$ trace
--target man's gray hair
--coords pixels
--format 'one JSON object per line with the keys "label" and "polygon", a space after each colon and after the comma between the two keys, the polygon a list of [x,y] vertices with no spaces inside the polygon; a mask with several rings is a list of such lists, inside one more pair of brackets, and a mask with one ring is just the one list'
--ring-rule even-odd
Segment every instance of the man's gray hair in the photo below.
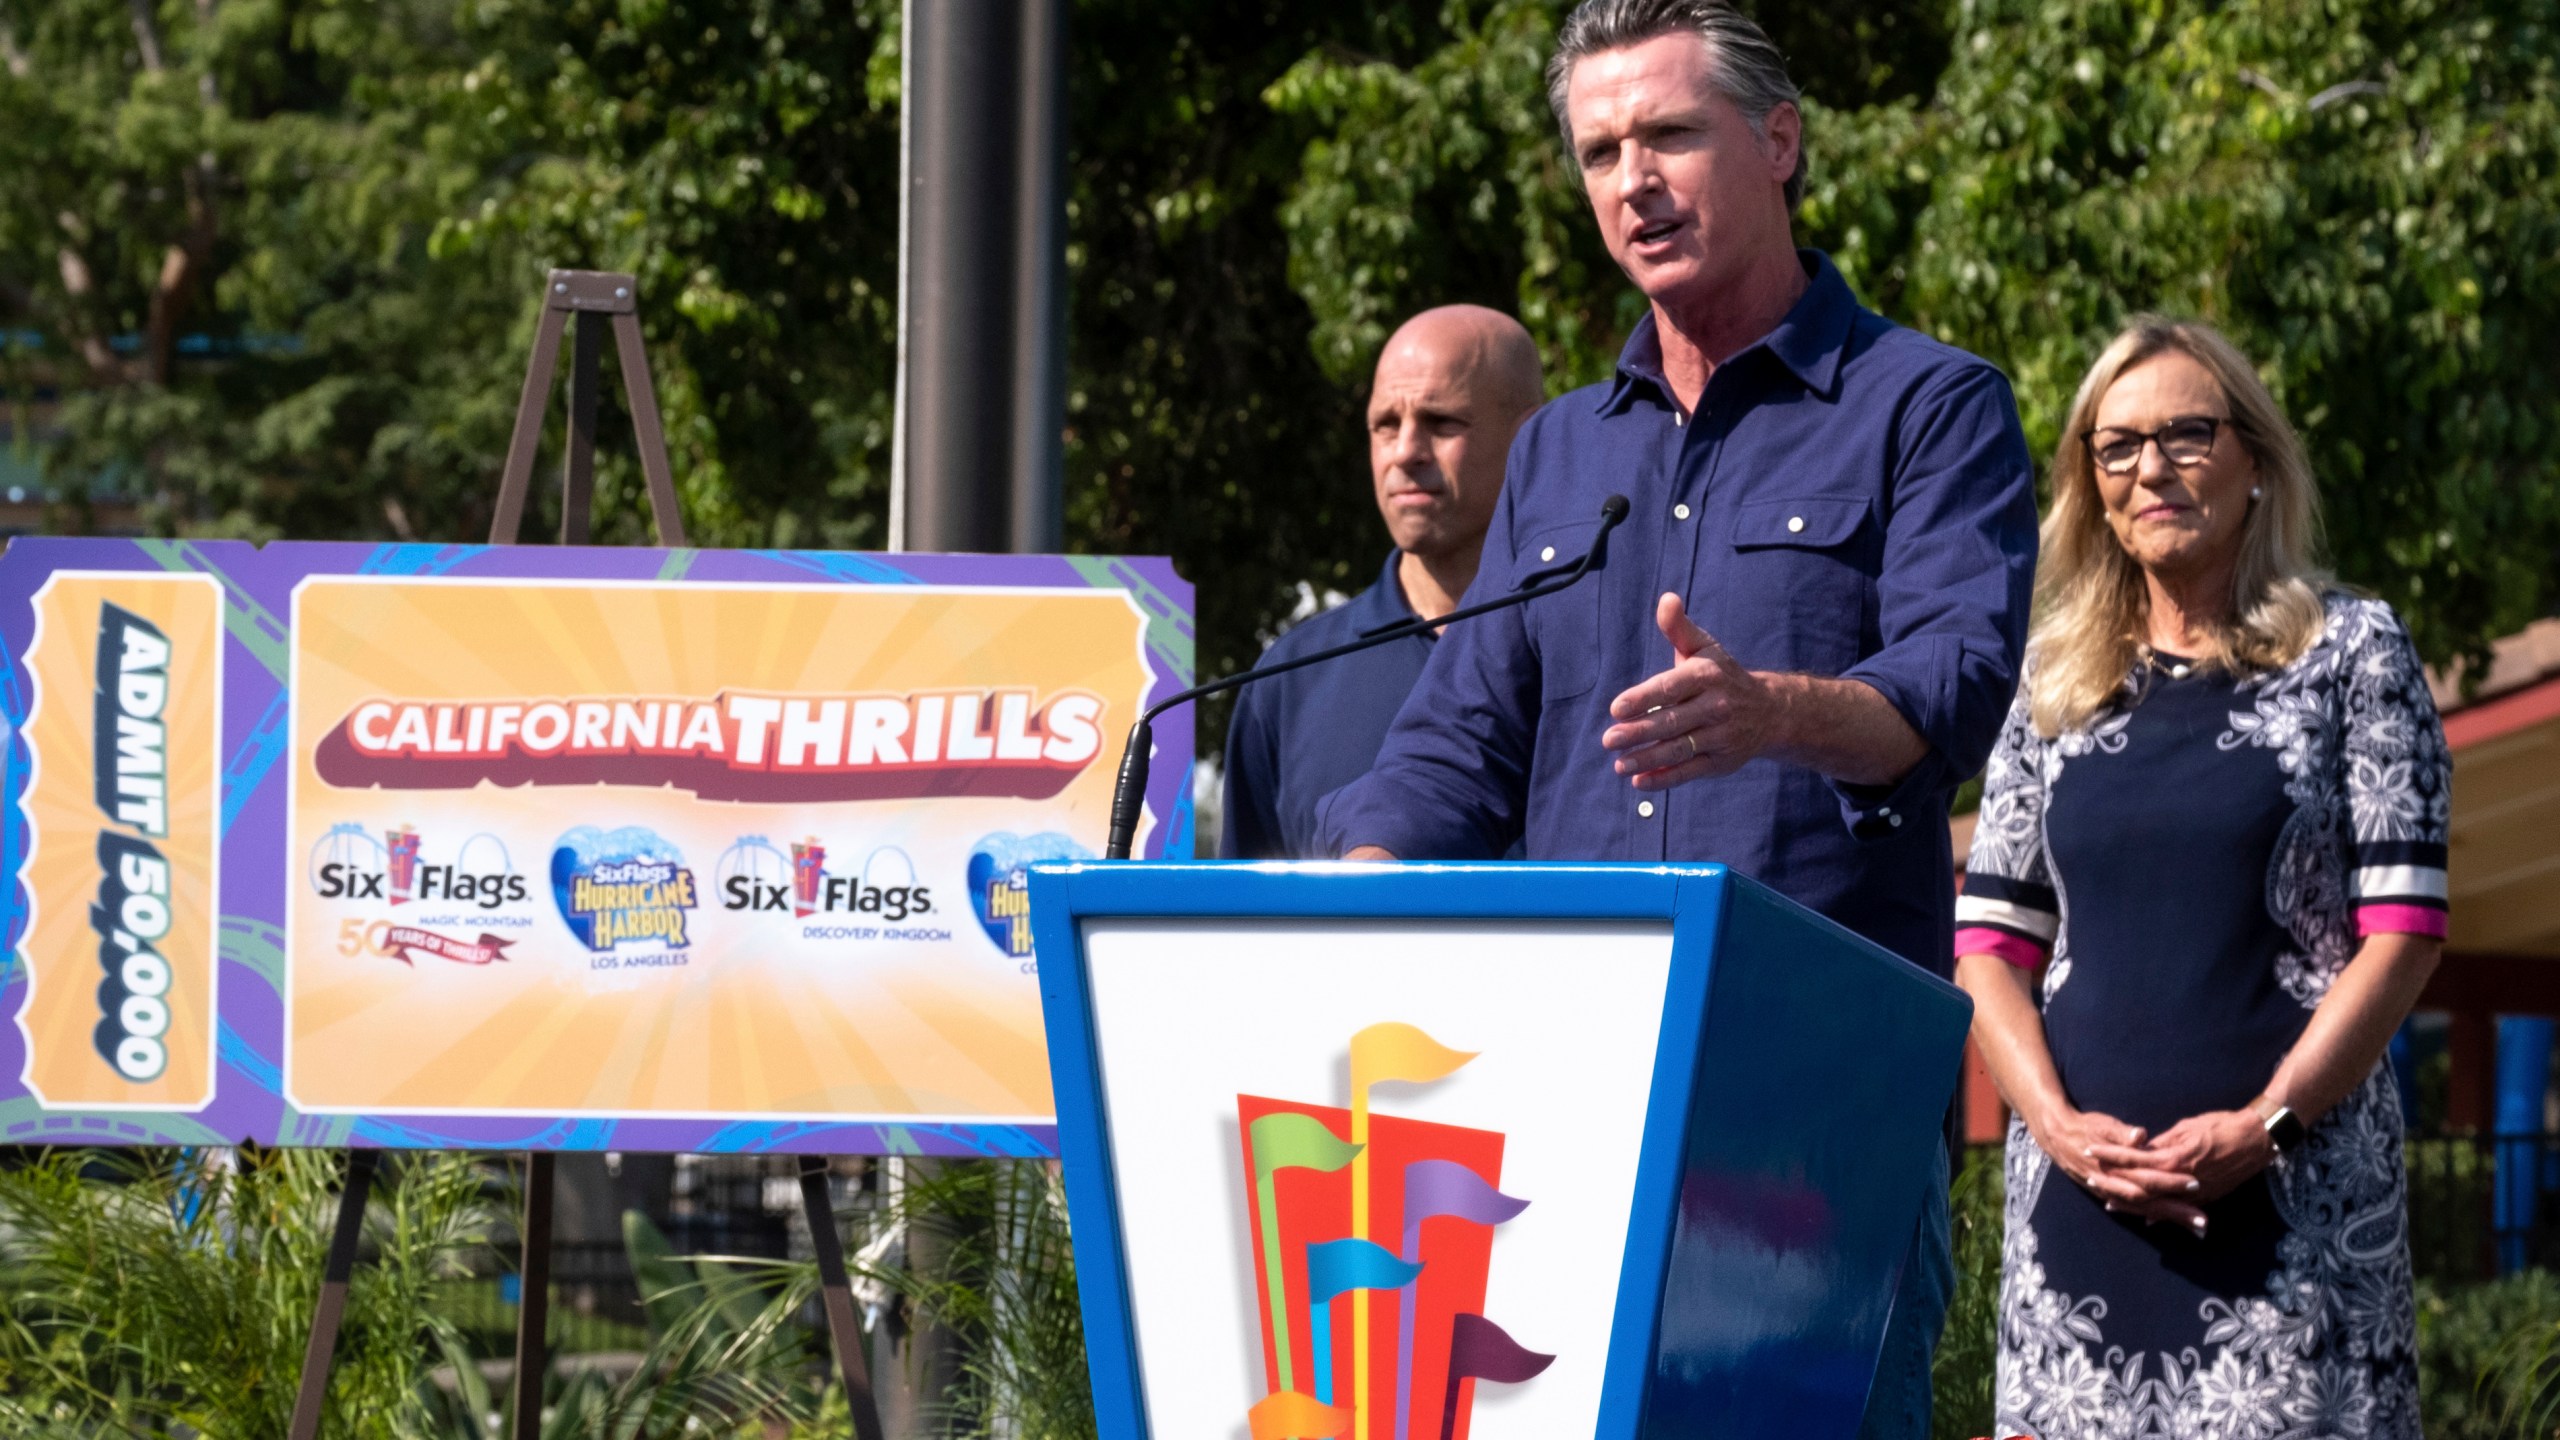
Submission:
{"label": "man's gray hair", "polygon": [[[1717,88],[1742,112],[1757,138],[1766,143],[1766,118],[1777,105],[1797,103],[1801,92],[1787,73],[1784,56],[1763,29],[1725,0],[1584,0],[1562,24],[1546,72],[1548,98],[1569,150],[1574,145],[1566,102],[1573,67],[1590,56],[1629,48],[1667,34],[1696,34],[1709,48]],[[1801,202],[1807,170],[1801,142],[1796,164],[1785,185],[1785,200],[1791,212]]]}

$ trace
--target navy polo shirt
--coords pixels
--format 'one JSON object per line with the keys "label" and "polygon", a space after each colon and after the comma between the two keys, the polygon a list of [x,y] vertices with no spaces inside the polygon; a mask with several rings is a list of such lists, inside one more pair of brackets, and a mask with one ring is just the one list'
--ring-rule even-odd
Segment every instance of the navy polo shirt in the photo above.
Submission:
{"label": "navy polo shirt", "polygon": [[[1984,763],[2015,687],[2027,624],[2037,530],[2032,467],[2008,384],[1990,364],[1864,310],[1825,255],[1805,251],[1809,288],[1775,331],[1715,369],[1694,416],[1681,414],[1664,378],[1651,315],[1633,330],[1612,380],[1567,394],[1534,414],[1517,437],[1470,604],[1514,588],[1522,574],[1580,554],[1612,492],[1633,502],[1602,571],[1571,590],[1446,629],[1370,774],[1329,797],[1320,820],[1328,854],[1374,843],[1411,860],[1493,858],[1519,839],[1532,860],[1721,861],[1943,976],[1951,967],[1953,884],[1945,812],[1954,787]],[[1851,787],[1767,758],[1666,792],[1636,792],[1600,743],[1612,698],[1675,661],[1652,618],[1657,595],[1681,592],[1693,618],[1746,667],[1855,678],[1879,690],[1929,745],[1927,756],[1892,788]]]}
{"label": "navy polo shirt", "polygon": [[[1318,800],[1367,771],[1436,644],[1428,635],[1417,635],[1245,686],[1238,693],[1227,736],[1221,857],[1243,859],[1331,858],[1318,844],[1315,819]],[[1362,634],[1415,618],[1397,577],[1401,551],[1390,551],[1379,579],[1346,605],[1306,618],[1268,646],[1257,668],[1350,642]]]}

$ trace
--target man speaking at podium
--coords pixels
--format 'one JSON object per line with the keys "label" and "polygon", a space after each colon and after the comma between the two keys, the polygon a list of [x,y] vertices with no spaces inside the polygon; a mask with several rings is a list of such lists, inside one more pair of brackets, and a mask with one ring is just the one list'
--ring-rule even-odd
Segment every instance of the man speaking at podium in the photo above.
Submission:
{"label": "man speaking at podium", "polygon": [[[1531,417],[1517,438],[1471,600],[1491,597],[1588,546],[1611,493],[1633,502],[1595,581],[1446,631],[1368,775],[1330,796],[1319,817],[1331,853],[1371,859],[1491,859],[1519,841],[1531,860],[1721,861],[1944,977],[1952,965],[1951,790],[1983,764],[2013,691],[2026,632],[2036,522],[2031,465],[2007,383],[1991,365],[1865,311],[1826,256],[1794,248],[1790,218],[1804,186],[1803,123],[1782,57],[1763,32],[1722,0],[1587,0],[1564,22],[1548,72],[1550,97],[1607,248],[1649,303],[1609,381],[1562,396]],[[1929,1432],[1929,1362],[1952,1286],[1943,1175],[1937,1177],[1907,1264],[1861,1435],[1923,1437]]]}

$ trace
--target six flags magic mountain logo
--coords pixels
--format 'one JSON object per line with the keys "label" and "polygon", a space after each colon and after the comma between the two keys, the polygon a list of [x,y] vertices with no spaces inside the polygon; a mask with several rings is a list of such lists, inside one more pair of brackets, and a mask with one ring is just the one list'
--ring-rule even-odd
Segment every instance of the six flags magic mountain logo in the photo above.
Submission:
{"label": "six flags magic mountain logo", "polygon": [[515,872],[502,842],[488,833],[471,837],[451,862],[426,860],[423,837],[408,824],[382,832],[378,842],[360,826],[339,825],[323,837],[312,858],[311,877],[314,890],[322,899],[382,900],[394,907],[415,902],[469,906],[488,911],[529,900],[527,881]]}
{"label": "six flags magic mountain logo", "polygon": [[374,698],[356,706],[319,740],[313,760],[322,780],[339,788],[466,789],[484,781],[502,786],[615,784],[677,788],[707,800],[815,802],[959,795],[1050,799],[1093,763],[1100,750],[1104,701],[1080,690],[1041,696],[1027,688],[992,688],[896,696],[803,697],[726,692],[707,699],[648,697],[444,703]]}
{"label": "six flags magic mountain logo", "polygon": [[[470,837],[448,863],[425,860],[425,841],[415,826],[403,825],[377,834],[361,824],[344,823],[333,826],[312,849],[308,877],[314,892],[324,900],[360,902],[379,901],[394,907],[416,903],[467,906],[481,912],[481,925],[523,924],[522,920],[488,913],[529,900],[527,881],[516,872],[502,841],[487,832]],[[380,920],[365,928],[360,919],[345,922],[361,929],[365,945],[376,953],[414,966],[421,957],[479,966],[510,958],[505,952],[515,940],[484,932],[471,939],[450,935],[416,924]]]}
{"label": "six flags magic mountain logo", "polygon": [[1504,1134],[1372,1114],[1370,1089],[1380,1082],[1431,1083],[1455,1072],[1476,1057],[1449,1049],[1415,1026],[1385,1022],[1359,1031],[1349,1041],[1348,1110],[1246,1095],[1237,1096],[1268,1394],[1248,1412],[1251,1440],[1453,1440],[1467,1429],[1475,1381],[1521,1383],[1543,1372],[1555,1357],[1524,1349],[1483,1313],[1494,1228],[1520,1214],[1530,1203],[1498,1191]]}

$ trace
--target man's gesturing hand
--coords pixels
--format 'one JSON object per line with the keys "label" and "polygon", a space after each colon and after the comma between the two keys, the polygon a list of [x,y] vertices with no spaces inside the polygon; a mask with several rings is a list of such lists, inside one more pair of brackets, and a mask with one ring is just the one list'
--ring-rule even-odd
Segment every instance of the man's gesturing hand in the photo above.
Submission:
{"label": "man's gesturing hand", "polygon": [[1641,790],[1666,789],[1697,778],[1730,774],[1775,744],[1785,717],[1786,699],[1768,678],[1743,667],[1687,616],[1681,596],[1666,592],[1657,603],[1656,623],[1674,649],[1674,666],[1621,693],[1611,704],[1612,725],[1602,736],[1603,746],[1618,753],[1614,768]]}

